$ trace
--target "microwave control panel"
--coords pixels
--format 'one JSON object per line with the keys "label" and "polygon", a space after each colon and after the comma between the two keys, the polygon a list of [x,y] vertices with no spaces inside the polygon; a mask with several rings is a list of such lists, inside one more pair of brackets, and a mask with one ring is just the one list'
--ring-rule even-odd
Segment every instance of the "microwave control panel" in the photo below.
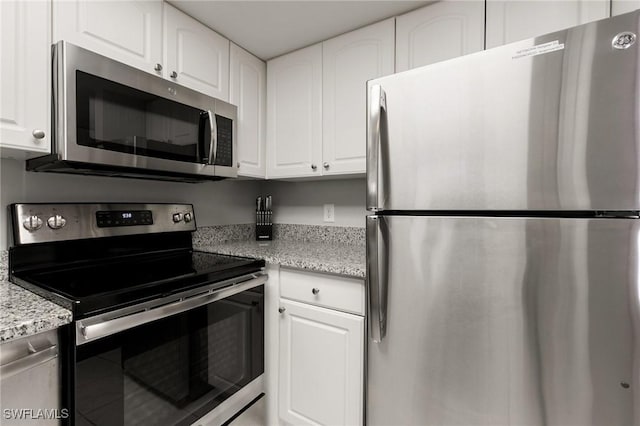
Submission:
{"label": "microwave control panel", "polygon": [[216,115],[217,135],[217,150],[216,154],[215,165],[226,166],[231,167],[233,164],[233,122],[232,120],[222,116]]}

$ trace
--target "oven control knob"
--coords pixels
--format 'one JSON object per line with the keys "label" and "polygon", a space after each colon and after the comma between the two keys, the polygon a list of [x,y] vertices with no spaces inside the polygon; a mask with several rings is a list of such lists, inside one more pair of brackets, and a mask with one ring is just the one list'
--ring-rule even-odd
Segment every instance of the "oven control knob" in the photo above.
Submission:
{"label": "oven control knob", "polygon": [[60,229],[66,225],[66,220],[63,216],[59,215],[56,214],[48,218],[47,223],[48,227],[55,230]]}
{"label": "oven control knob", "polygon": [[41,228],[43,224],[43,222],[41,218],[35,215],[33,215],[26,218],[23,222],[23,224],[24,228],[31,232],[35,231]]}
{"label": "oven control knob", "polygon": [[185,213],[184,216],[184,221],[187,222],[187,223],[192,221],[192,217],[191,213]]}
{"label": "oven control knob", "polygon": [[177,213],[173,214],[173,222],[176,223],[181,222],[183,219],[183,214],[181,213]]}

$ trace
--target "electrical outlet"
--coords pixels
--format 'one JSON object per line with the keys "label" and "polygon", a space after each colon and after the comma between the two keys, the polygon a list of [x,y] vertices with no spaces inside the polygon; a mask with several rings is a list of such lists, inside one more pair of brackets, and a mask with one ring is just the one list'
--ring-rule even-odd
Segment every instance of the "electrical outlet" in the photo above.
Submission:
{"label": "electrical outlet", "polygon": [[325,204],[323,205],[324,217],[324,222],[335,222],[335,205],[333,204]]}

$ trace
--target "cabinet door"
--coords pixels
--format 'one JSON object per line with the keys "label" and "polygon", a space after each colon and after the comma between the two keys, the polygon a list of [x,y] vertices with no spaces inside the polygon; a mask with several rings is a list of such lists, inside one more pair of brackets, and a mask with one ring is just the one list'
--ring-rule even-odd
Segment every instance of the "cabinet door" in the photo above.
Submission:
{"label": "cabinet door", "polygon": [[366,167],[366,82],[371,79],[394,73],[394,46],[395,20],[392,18],[323,42],[323,110],[322,114],[323,126],[323,175],[358,173],[365,173]]}
{"label": "cabinet door", "polygon": [[441,1],[396,18],[396,72],[403,71],[483,50],[484,46],[484,1]]}
{"label": "cabinet door", "polygon": [[280,353],[279,408],[280,418],[287,423],[298,425],[362,425],[363,392],[363,360],[364,318],[327,309],[281,299],[280,309],[284,308],[280,323]]}
{"label": "cabinet door", "polygon": [[317,44],[268,61],[267,67],[267,178],[321,176],[322,146],[322,44]]}
{"label": "cabinet door", "polygon": [[183,85],[228,102],[229,98],[229,41],[215,32],[184,13],[165,3],[164,10],[165,63],[166,62],[165,76]]}
{"label": "cabinet door", "polygon": [[635,10],[640,9],[640,0],[611,0],[611,15],[614,16],[630,12]]}
{"label": "cabinet door", "polygon": [[56,0],[53,3],[54,14],[53,25],[53,41],[64,40],[137,68],[159,75],[161,71],[155,71],[157,64],[162,65],[162,0],[114,1]]}
{"label": "cabinet door", "polygon": [[242,176],[265,178],[266,172],[265,159],[266,91],[266,63],[231,42],[230,49],[230,102],[238,107],[237,139],[238,159],[238,174]]}
{"label": "cabinet door", "polygon": [[509,1],[487,0],[487,15],[486,26],[487,48],[494,47],[560,30],[592,21],[609,17],[609,0],[577,0],[555,1]]}
{"label": "cabinet door", "polygon": [[43,153],[50,151],[50,104],[51,57],[50,42],[50,7],[48,2],[9,1],[0,1],[0,92],[0,145],[3,155],[21,155],[25,150]]}

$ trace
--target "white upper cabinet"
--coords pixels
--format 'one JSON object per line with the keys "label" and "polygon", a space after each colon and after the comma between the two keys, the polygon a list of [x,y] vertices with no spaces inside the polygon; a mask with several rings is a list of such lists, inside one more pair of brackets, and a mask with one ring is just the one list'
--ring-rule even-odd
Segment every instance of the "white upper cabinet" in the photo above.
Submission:
{"label": "white upper cabinet", "polygon": [[640,0],[611,0],[611,15],[614,16],[630,12],[635,10],[640,9]]}
{"label": "white upper cabinet", "polygon": [[8,1],[0,1],[0,87],[0,144],[3,156],[24,156],[24,151],[32,151],[38,153],[50,152],[51,134],[50,117],[51,99],[51,88],[50,2]]}
{"label": "white upper cabinet", "polygon": [[507,1],[487,0],[487,13],[486,26],[487,48],[494,47],[560,30],[592,21],[609,17],[610,0],[576,0],[554,1]]}
{"label": "white upper cabinet", "polygon": [[268,61],[267,66],[267,178],[275,178],[321,176],[322,165],[322,44],[317,44]]}
{"label": "white upper cabinet", "polygon": [[266,63],[233,43],[230,45],[230,102],[238,107],[237,135],[238,165],[238,174],[244,176],[264,178],[266,171],[265,161],[266,113]]}
{"label": "white upper cabinet", "polygon": [[53,1],[53,42],[63,39],[72,43],[140,69],[161,75],[161,71],[156,70],[157,64],[162,65],[162,11],[163,5],[161,0],[119,1],[97,1],[77,0]]}
{"label": "white upper cabinet", "polygon": [[396,72],[403,71],[483,50],[484,46],[484,40],[485,6],[483,1],[441,1],[397,17],[396,22]]}
{"label": "white upper cabinet", "polygon": [[198,91],[225,101],[229,101],[229,41],[215,32],[184,13],[165,3],[164,7],[165,69],[165,77]]}
{"label": "white upper cabinet", "polygon": [[395,20],[392,18],[323,42],[322,121],[323,175],[361,173],[366,173],[366,82],[371,79],[394,73],[394,44]]}

